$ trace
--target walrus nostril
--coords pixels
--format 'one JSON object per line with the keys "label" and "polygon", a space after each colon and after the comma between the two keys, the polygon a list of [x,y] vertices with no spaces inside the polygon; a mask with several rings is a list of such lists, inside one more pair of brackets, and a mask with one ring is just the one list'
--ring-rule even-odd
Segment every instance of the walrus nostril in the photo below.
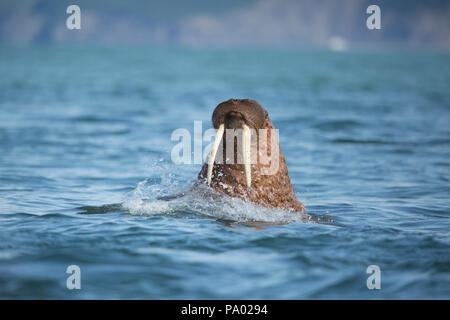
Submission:
{"label": "walrus nostril", "polygon": [[243,118],[241,114],[234,112],[229,112],[225,117],[225,125],[226,129],[237,129],[242,128],[243,124],[245,123]]}
{"label": "walrus nostril", "polygon": [[[220,125],[225,123],[229,128],[241,128],[244,122],[251,127],[257,129],[263,128],[266,114],[264,110],[256,101],[248,99],[231,99],[219,104],[213,112],[212,120],[214,128],[218,129]],[[242,120],[242,122],[239,121],[239,116]],[[229,116],[228,125],[226,123]]]}

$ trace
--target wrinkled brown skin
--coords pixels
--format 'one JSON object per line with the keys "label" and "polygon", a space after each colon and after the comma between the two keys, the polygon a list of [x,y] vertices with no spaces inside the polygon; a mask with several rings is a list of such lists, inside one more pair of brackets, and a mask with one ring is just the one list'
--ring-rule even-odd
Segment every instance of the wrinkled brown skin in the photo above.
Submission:
{"label": "wrinkled brown skin", "polygon": [[[269,208],[276,208],[298,213],[306,214],[303,204],[297,200],[296,196],[289,177],[286,163],[280,147],[279,150],[280,154],[279,163],[279,168],[276,174],[270,175],[264,175],[260,174],[263,165],[259,163],[251,165],[252,180],[251,188],[247,188],[244,168],[244,164],[234,164],[218,163],[214,163],[210,187],[220,193],[224,193],[232,197],[236,197],[249,202]],[[208,164],[205,163],[198,175],[198,180],[203,183],[207,184],[207,176]],[[263,126],[264,129],[275,129],[269,117],[267,111],[263,109],[265,114],[265,118]],[[227,101],[235,104],[235,108],[239,110],[240,100],[232,99]],[[271,141],[270,136],[270,131],[268,131],[267,149],[270,156],[270,145]],[[223,138],[223,148],[226,148],[226,132]],[[225,155],[225,149],[222,154]]]}

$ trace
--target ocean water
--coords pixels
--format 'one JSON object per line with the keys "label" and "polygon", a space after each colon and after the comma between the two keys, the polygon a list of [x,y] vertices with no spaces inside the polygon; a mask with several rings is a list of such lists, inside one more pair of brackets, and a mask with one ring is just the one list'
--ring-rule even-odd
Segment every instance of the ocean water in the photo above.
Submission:
{"label": "ocean water", "polygon": [[[64,47],[0,48],[0,298],[75,299],[401,299],[450,299],[450,55],[445,53],[296,51],[236,49],[232,50],[131,47],[122,48]],[[202,165],[173,164],[170,151],[179,142],[170,140],[173,130],[183,127],[193,133],[194,121],[201,121],[204,132],[211,127],[210,117],[216,104],[233,97],[255,99],[265,107],[279,132],[281,145],[296,194],[313,219],[305,221],[289,213],[261,208],[234,199],[205,197],[205,188],[190,192],[186,196],[167,201],[158,199],[185,190],[195,179]],[[69,290],[66,286],[69,265],[78,265],[81,271],[81,290]],[[367,289],[367,266],[378,265],[381,272],[381,289]],[[276,222],[258,227],[249,222]]]}

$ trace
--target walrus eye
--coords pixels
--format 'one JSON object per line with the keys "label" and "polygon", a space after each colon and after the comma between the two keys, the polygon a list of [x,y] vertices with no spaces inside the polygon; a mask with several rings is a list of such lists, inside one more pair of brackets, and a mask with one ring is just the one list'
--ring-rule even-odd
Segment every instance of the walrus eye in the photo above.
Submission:
{"label": "walrus eye", "polygon": [[[244,123],[242,125],[242,147],[244,164],[244,168],[246,179],[246,184],[248,188],[251,188],[251,134],[251,128]],[[211,182],[212,172],[216,156],[219,146],[224,134],[225,127],[223,123],[219,126],[216,135],[212,148],[208,161],[207,182],[209,186]]]}

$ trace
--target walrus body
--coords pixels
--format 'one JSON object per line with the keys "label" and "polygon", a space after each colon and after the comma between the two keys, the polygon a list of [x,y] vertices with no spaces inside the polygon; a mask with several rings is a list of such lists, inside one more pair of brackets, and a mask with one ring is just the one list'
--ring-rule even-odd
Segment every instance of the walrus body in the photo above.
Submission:
{"label": "walrus body", "polygon": [[[198,175],[198,180],[203,183],[209,184],[215,191],[269,208],[277,208],[299,213],[305,213],[303,204],[297,200],[288,173],[286,162],[279,146],[278,138],[273,125],[266,111],[255,101],[247,99],[240,100],[236,99],[231,99],[218,105],[214,111],[212,120],[214,126],[217,130],[216,139],[208,163],[204,164]],[[227,144],[230,146],[230,141],[239,140],[240,135],[232,136],[234,131],[243,129],[242,137],[243,147],[239,148],[237,143],[230,147],[234,152],[232,160],[228,156]],[[261,160],[266,153],[272,163]],[[235,161],[242,153],[243,163]],[[271,165],[277,170],[267,170]],[[254,161],[248,161],[252,154]],[[249,145],[251,138],[254,144]],[[216,158],[217,150],[221,151]],[[276,167],[272,165],[276,162]]]}

